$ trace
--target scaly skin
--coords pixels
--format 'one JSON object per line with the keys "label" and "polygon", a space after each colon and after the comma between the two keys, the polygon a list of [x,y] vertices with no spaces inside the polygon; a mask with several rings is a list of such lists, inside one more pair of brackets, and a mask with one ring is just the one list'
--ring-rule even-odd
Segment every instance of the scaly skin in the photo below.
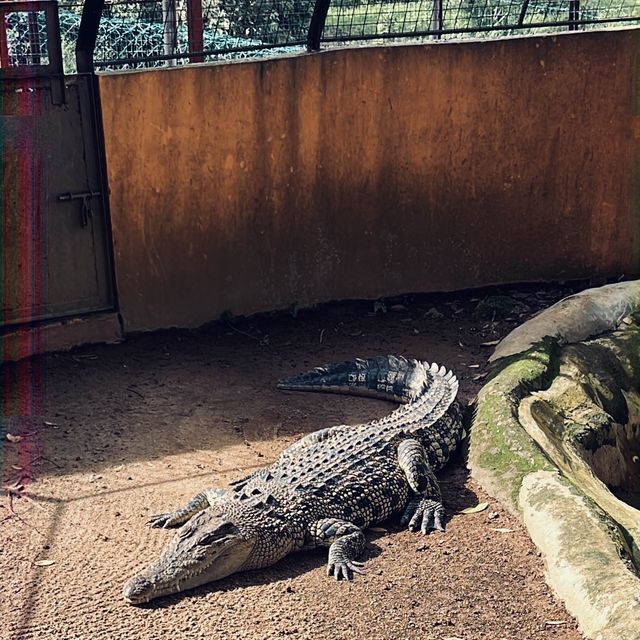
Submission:
{"label": "scaly skin", "polygon": [[279,384],[282,389],[316,390],[382,397],[406,403],[384,418],[357,426],[341,425],[309,434],[286,449],[273,464],[233,484],[229,490],[209,489],[198,495],[180,510],[152,517],[150,524],[155,527],[182,527],[158,561],[126,584],[123,596],[134,605],[216,580],[238,571],[268,567],[293,551],[329,546],[328,575],[349,580],[354,572],[362,573],[358,559],[366,544],[363,530],[398,513],[411,530],[443,529],[444,511],[435,474],[446,462],[463,435],[460,406],[454,401],[459,384],[453,374],[438,366],[391,356],[322,367]]}

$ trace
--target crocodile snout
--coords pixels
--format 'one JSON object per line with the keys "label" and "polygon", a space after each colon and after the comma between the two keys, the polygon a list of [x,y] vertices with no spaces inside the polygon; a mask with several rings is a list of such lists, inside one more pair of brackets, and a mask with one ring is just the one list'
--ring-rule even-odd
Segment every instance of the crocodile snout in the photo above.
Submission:
{"label": "crocodile snout", "polygon": [[148,601],[148,598],[143,596],[149,592],[151,586],[151,582],[142,576],[138,575],[133,577],[123,588],[123,597],[129,602],[133,604],[137,604]]}

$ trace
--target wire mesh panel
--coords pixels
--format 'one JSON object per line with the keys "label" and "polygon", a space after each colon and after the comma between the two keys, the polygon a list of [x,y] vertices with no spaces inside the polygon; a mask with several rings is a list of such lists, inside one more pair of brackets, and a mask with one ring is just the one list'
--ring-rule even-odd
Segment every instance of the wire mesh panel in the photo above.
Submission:
{"label": "wire mesh panel", "polygon": [[36,66],[49,64],[47,29],[45,10],[40,11],[11,11],[0,14],[0,18],[4,20],[3,29],[6,39],[3,38],[0,56],[0,66],[4,68],[9,67]]}
{"label": "wire mesh panel", "polygon": [[635,22],[640,14],[640,0],[413,0],[334,0],[328,11],[322,41],[335,42],[395,37],[418,37],[456,39],[463,37],[495,37],[520,33],[563,31],[576,26],[583,28],[592,24],[612,23],[624,20]]}
{"label": "wire mesh panel", "polygon": [[208,31],[229,36],[252,39],[261,43],[278,44],[305,43],[309,24],[315,3],[311,0],[206,0],[203,4],[204,20]]}
{"label": "wire mesh panel", "polygon": [[[106,0],[98,30],[94,55],[95,66],[99,69],[139,68],[234,58],[259,57],[302,51],[312,39],[311,32],[316,28],[318,41],[335,46],[339,43],[402,38],[413,41],[470,37],[494,37],[524,33],[585,29],[613,25],[637,24],[640,17],[640,0]],[[46,55],[46,38],[33,39],[44,24],[42,17],[30,18],[24,15],[5,17],[15,57],[36,60]],[[75,72],[75,45],[79,31],[84,0],[62,0],[58,6],[65,72]]]}
{"label": "wire mesh panel", "polygon": [[[94,55],[96,67],[104,69],[113,68],[139,68],[187,63],[191,61],[189,41],[188,4],[186,0],[115,0],[105,3],[99,28]],[[199,61],[232,57],[252,57],[301,50],[306,42],[307,31],[314,5],[313,0],[203,0],[201,7],[202,15],[202,34]],[[60,3],[60,22],[66,71],[72,72],[75,67],[73,48],[79,29],[83,2]]]}

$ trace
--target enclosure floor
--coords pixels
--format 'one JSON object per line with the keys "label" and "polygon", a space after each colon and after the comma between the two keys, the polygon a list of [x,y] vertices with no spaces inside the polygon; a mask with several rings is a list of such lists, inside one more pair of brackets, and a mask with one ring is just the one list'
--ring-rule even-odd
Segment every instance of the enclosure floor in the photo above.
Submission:
{"label": "enclosure floor", "polygon": [[[459,455],[441,476],[445,504],[451,517],[446,532],[425,537],[402,531],[395,520],[367,535],[366,574],[349,583],[337,583],[325,575],[326,551],[295,554],[270,569],[240,575],[145,607],[130,607],[120,596],[125,580],[156,558],[173,533],[144,525],[149,515],[179,506],[206,486],[221,485],[271,461],[302,433],[339,423],[356,423],[384,415],[393,407],[385,402],[347,397],[278,392],[276,380],[321,363],[377,354],[401,354],[446,364],[458,374],[465,403],[478,391],[490,347],[480,345],[503,335],[518,322],[568,291],[533,288],[519,293],[530,309],[501,322],[473,318],[478,296],[415,298],[373,315],[373,303],[338,304],[298,314],[221,323],[199,332],[166,332],[132,338],[119,345],[89,347],[5,367],[1,374],[4,408],[2,465],[4,490],[0,499],[0,626],[2,638],[67,639],[265,639],[278,638],[492,640],[580,639],[574,622],[543,581],[543,563],[520,524],[491,499],[468,477]],[[487,510],[466,516],[457,512],[482,500],[491,503]],[[446,316],[440,320],[424,316],[434,306]],[[37,567],[38,560],[51,560],[55,563]],[[5,433],[23,438],[10,443]]]}

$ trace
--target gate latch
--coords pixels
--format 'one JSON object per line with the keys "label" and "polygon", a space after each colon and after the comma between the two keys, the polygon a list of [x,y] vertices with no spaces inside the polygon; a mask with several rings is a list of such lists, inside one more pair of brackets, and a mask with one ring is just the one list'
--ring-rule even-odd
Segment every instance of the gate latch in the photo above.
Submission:
{"label": "gate latch", "polygon": [[81,225],[83,228],[87,227],[89,220],[92,217],[91,198],[102,196],[100,191],[92,191],[76,192],[71,192],[59,195],[57,199],[60,201],[82,200],[81,209]]}

